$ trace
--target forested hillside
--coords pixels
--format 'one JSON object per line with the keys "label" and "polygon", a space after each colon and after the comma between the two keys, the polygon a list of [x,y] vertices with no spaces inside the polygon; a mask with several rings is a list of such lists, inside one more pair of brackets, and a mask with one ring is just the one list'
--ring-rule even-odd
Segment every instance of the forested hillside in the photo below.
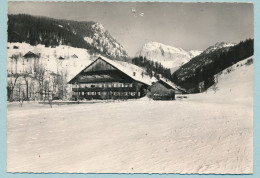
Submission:
{"label": "forested hillside", "polygon": [[127,54],[123,48],[109,33],[101,24],[92,21],[88,22],[82,22],[66,20],[61,20],[43,17],[38,17],[22,14],[17,15],[8,15],[8,42],[23,42],[28,43],[32,45],[42,44],[48,47],[54,47],[60,45],[65,45],[79,48],[83,48],[88,49],[89,53],[98,53],[110,57],[118,59],[125,58],[127,57]]}
{"label": "forested hillside", "polygon": [[151,77],[156,77],[158,80],[160,77],[160,75],[166,78],[170,79],[171,77],[171,71],[170,69],[165,67],[160,63],[156,61],[153,61],[149,60],[145,57],[140,56],[132,59],[132,63],[145,69],[147,75],[149,75]]}
{"label": "forested hillside", "polygon": [[189,91],[194,93],[204,91],[214,83],[214,75],[225,69],[242,60],[253,55],[254,51],[254,39],[247,39],[234,46],[230,46],[219,49],[208,53],[204,53],[204,52],[200,55],[195,57],[181,67],[175,72],[173,74],[171,78],[173,82]]}

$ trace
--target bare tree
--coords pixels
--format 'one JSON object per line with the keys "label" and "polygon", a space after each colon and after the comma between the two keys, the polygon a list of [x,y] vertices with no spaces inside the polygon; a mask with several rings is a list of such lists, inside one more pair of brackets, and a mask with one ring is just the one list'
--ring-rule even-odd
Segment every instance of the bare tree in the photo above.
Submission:
{"label": "bare tree", "polygon": [[216,93],[218,89],[219,89],[217,85],[218,83],[219,78],[219,74],[216,74],[214,77],[214,83],[212,87],[212,88],[214,92],[215,93]]}
{"label": "bare tree", "polygon": [[29,100],[29,77],[30,77],[28,73],[24,73],[26,74],[23,74],[24,82],[25,80],[26,90],[26,96],[25,94],[26,98],[25,98],[28,102]]}
{"label": "bare tree", "polygon": [[46,70],[44,66],[42,64],[38,63],[39,64],[35,65],[34,79],[38,82],[39,86],[40,97],[41,101],[43,98],[44,82],[46,78]]}
{"label": "bare tree", "polygon": [[200,93],[204,91],[204,81],[203,81],[199,83],[199,87]]}
{"label": "bare tree", "polygon": [[24,90],[23,90],[21,82],[19,82],[18,85],[18,98],[20,105],[21,108],[23,105],[24,100],[25,96]]}
{"label": "bare tree", "polygon": [[14,97],[13,99],[14,89],[15,87],[18,79],[20,76],[20,75],[16,73],[17,74],[10,74],[8,77],[8,82],[7,86],[8,94],[8,99],[9,101],[13,101]]}

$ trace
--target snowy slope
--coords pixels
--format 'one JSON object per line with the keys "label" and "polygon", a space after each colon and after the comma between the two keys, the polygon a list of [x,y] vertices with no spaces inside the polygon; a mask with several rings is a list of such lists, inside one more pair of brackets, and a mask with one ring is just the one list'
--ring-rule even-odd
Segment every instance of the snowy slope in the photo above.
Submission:
{"label": "snowy slope", "polygon": [[[68,81],[71,79],[82,70],[92,62],[97,59],[99,55],[90,55],[87,49],[70,47],[70,46],[61,45],[54,48],[49,47],[45,47],[44,45],[31,46],[30,44],[24,43],[8,43],[8,64],[7,68],[8,72],[11,72],[15,65],[14,61],[12,61],[11,56],[15,54],[21,55],[21,56],[25,55],[29,51],[30,51],[36,54],[40,55],[40,60],[47,70],[57,73],[62,71],[68,73]],[[115,65],[121,68],[125,72],[134,77],[145,83],[151,84],[151,83],[156,81],[155,77],[150,78],[146,73],[144,69],[133,64],[126,62],[108,59],[102,56],[101,57],[108,60]],[[18,60],[18,73],[22,73],[26,67],[23,62],[22,58]],[[16,46],[20,49],[13,49],[14,46]],[[64,60],[57,59],[63,56]],[[77,58],[74,58],[73,55],[77,55]],[[135,76],[132,75],[135,71]]]}
{"label": "snowy slope", "polygon": [[182,65],[187,62],[192,58],[200,54],[202,52],[196,50],[186,51],[180,48],[176,48],[171,46],[166,45],[156,42],[147,42],[137,54],[138,56],[142,56],[147,58],[147,59],[159,62],[165,67],[170,68],[170,69],[175,68],[175,70]]}
{"label": "snowy slope", "polygon": [[251,58],[253,61],[253,57],[249,57],[249,58],[243,60],[224,70],[215,76],[216,77],[218,81],[215,86],[210,87],[207,92],[202,93],[193,95],[191,98],[200,101],[201,99],[205,100],[206,99],[213,102],[234,103],[238,103],[250,106],[252,107],[253,103],[253,89],[254,75],[253,64],[248,63],[248,62]]}
{"label": "snowy slope", "polygon": [[[60,71],[66,72],[64,71],[68,72],[68,78],[70,78],[74,76],[78,71],[82,69],[89,64],[90,64],[90,62],[94,60],[93,56],[90,55],[86,49],[70,47],[69,46],[61,45],[54,48],[49,47],[45,47],[44,45],[31,46],[30,44],[26,43],[8,43],[8,47],[9,49],[7,51],[8,55],[7,68],[8,72],[14,67],[14,63],[12,61],[10,57],[15,54],[21,55],[21,56],[25,55],[28,51],[30,51],[36,54],[40,55],[40,61],[46,69],[55,73],[62,72]],[[18,73],[22,73],[24,69],[26,66],[23,65],[23,61],[22,58],[18,60]],[[59,60],[58,58],[63,56],[64,60]],[[13,49],[13,46],[16,46],[20,49]],[[78,58],[75,58],[71,57],[75,54]]]}

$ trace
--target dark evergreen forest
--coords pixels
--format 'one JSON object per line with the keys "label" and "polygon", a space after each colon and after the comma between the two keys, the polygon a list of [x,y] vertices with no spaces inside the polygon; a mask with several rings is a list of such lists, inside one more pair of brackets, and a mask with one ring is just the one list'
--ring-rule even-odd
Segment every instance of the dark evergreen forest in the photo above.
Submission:
{"label": "dark evergreen forest", "polygon": [[146,72],[146,74],[150,76],[151,77],[155,76],[158,80],[160,77],[160,75],[167,78],[171,78],[171,73],[170,69],[166,68],[161,65],[161,63],[156,62],[149,60],[144,57],[140,56],[141,57],[136,57],[132,59],[132,63],[143,68],[145,68]]}

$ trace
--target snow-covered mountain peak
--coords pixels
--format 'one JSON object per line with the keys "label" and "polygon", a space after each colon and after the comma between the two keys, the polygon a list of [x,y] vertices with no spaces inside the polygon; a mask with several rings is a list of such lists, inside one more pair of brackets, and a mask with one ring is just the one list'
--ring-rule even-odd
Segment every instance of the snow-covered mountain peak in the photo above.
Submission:
{"label": "snow-covered mountain peak", "polygon": [[205,50],[202,52],[205,54],[207,54],[214,51],[222,48],[231,47],[237,44],[233,43],[221,42],[218,42],[214,45],[209,47]]}
{"label": "snow-covered mountain peak", "polygon": [[143,46],[143,50],[155,50],[160,49],[162,51],[168,51],[181,53],[184,52],[187,52],[182,49],[183,48],[178,48],[163,44],[158,42],[151,41],[147,43]]}
{"label": "snow-covered mountain peak", "polygon": [[164,67],[169,68],[175,70],[179,68],[182,65],[187,62],[192,58],[201,53],[200,51],[192,50],[188,52],[180,48],[175,47],[163,44],[158,42],[151,41],[147,43],[142,47],[142,48],[137,54],[137,56],[141,56],[145,57],[150,60],[161,63]]}

